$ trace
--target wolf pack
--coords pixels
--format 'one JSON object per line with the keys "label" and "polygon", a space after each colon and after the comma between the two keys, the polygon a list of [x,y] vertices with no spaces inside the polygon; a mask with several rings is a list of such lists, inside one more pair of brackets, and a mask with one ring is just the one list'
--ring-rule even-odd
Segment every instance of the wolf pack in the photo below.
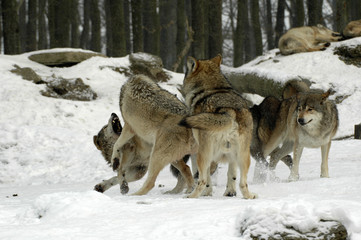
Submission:
{"label": "wolf pack", "polygon": [[[297,181],[299,177],[299,164],[304,148],[321,148],[321,178],[329,178],[328,159],[332,139],[335,135],[339,124],[337,106],[329,97],[334,92],[311,89],[304,81],[292,80],[284,84],[282,100],[272,96],[266,96],[259,105],[250,106],[240,93],[235,90],[221,72],[221,54],[211,59],[201,60],[188,56],[185,76],[180,90],[183,96],[183,101],[161,87],[149,77],[140,74],[131,76],[120,90],[119,104],[123,125],[116,114],[112,113],[108,122],[93,138],[94,143],[117,175],[96,185],[94,189],[102,193],[113,186],[120,186],[121,194],[127,194],[129,190],[128,183],[146,177],[141,188],[136,190],[132,195],[145,195],[153,188],[160,172],[168,165],[177,182],[174,188],[164,193],[175,194],[186,192],[188,198],[197,198],[201,196],[212,196],[212,175],[216,170],[219,163],[228,163],[227,180],[224,196],[237,196],[237,175],[239,174],[239,189],[245,199],[257,199],[257,194],[249,191],[247,179],[252,157],[255,161],[253,182],[264,182],[268,179],[278,180],[274,170],[280,160],[290,169],[288,181]],[[279,41],[279,48],[282,54],[287,55],[300,52],[323,50],[330,42],[361,35],[361,20],[349,23],[341,35],[322,26],[304,27],[289,30]],[[187,164],[191,158],[191,167]]]}

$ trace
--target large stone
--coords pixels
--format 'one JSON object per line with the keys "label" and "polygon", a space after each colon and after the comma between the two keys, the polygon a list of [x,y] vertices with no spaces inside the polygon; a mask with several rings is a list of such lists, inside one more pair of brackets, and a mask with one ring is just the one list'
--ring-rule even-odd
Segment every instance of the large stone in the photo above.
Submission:
{"label": "large stone", "polygon": [[356,45],[358,46],[351,46],[353,47],[347,46],[343,46],[335,48],[334,54],[335,54],[339,55],[339,59],[346,63],[346,64],[350,64],[354,65],[358,67],[361,67],[361,45]]}
{"label": "large stone", "polygon": [[89,85],[84,84],[83,80],[79,78],[73,79],[66,79],[59,77],[60,78],[55,78],[51,81],[47,83],[47,87],[45,91],[41,91],[41,95],[49,97],[66,99],[70,100],[87,101],[95,100],[97,98],[97,94],[91,89]]}
{"label": "large stone", "polygon": [[96,56],[98,56],[107,57],[99,53],[94,52],[76,51],[64,51],[58,50],[60,51],[52,51],[41,53],[35,53],[29,56],[30,61],[31,60],[50,67],[70,67],[90,58]]}

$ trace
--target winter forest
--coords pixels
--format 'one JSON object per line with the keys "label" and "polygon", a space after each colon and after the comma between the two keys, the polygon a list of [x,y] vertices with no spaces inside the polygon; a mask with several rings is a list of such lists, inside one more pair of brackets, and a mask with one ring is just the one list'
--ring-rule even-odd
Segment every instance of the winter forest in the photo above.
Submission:
{"label": "winter forest", "polygon": [[357,0],[202,0],[61,0],[1,0],[0,37],[1,53],[12,55],[37,50],[63,47],[80,48],[102,53],[111,57],[121,57],[133,52],[147,52],[161,57],[165,68],[173,71],[182,72],[183,61],[184,57],[190,55],[200,59],[208,59],[221,52],[224,58],[223,64],[236,67],[248,62],[266,51],[277,47],[278,38],[290,28],[306,25],[311,26],[318,24],[322,24],[335,31],[341,31],[349,21],[361,19],[361,1]]}

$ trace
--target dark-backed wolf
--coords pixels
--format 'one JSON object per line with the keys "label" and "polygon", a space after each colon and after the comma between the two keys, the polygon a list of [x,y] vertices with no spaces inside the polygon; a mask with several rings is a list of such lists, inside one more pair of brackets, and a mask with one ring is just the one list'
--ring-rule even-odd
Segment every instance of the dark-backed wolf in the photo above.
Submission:
{"label": "dark-backed wolf", "polygon": [[124,122],[123,129],[120,136],[114,145],[111,161],[114,170],[118,169],[119,182],[123,182],[127,175],[127,159],[122,157],[123,153],[121,149],[132,137],[137,136],[147,143],[152,145],[148,168],[148,175],[141,189],[134,193],[136,195],[143,195],[149,192],[154,186],[157,177],[159,173],[164,167],[170,163],[180,171],[187,184],[188,190],[192,189],[194,181],[189,166],[182,160],[185,155],[196,153],[198,147],[192,135],[192,130],[178,125],[178,124],[189,112],[185,104],[178,100],[176,96],[161,88],[149,78],[143,75],[136,75],[132,77],[122,86],[120,94],[120,108]]}
{"label": "dark-backed wolf", "polygon": [[331,30],[320,24],[316,26],[305,26],[289,29],[280,39],[278,45],[280,52],[284,55],[288,55],[296,53],[317,51],[324,50],[329,46],[330,46],[330,42],[333,42],[342,40],[342,35],[339,33]]}
{"label": "dark-backed wolf", "polygon": [[[136,135],[128,141],[121,149],[123,158],[128,158],[125,160],[127,164],[124,167],[126,170],[125,178],[121,186],[121,192],[124,194],[129,191],[128,182],[136,181],[142,178],[145,174],[147,172],[152,145],[144,141]],[[114,113],[112,113],[108,122],[93,138],[94,143],[98,150],[100,150],[105,160],[110,164],[114,145],[123,130],[118,116]],[[99,192],[103,192],[114,186],[119,185],[119,178],[115,176],[96,185],[94,189]],[[171,166],[171,171],[174,176],[178,178],[177,186],[172,190],[165,193],[179,193],[184,189],[185,183],[183,178],[177,169]],[[187,161],[189,156],[187,154],[183,160]]]}
{"label": "dark-backed wolf", "polygon": [[[270,155],[270,162],[269,166],[271,170],[274,170],[279,160],[280,159],[293,151],[293,160],[289,180],[294,181],[299,179],[299,162],[302,154],[303,148],[316,148],[321,147],[322,160],[321,169],[321,177],[329,177],[328,166],[328,156],[331,144],[331,140],[336,133],[338,126],[338,112],[335,103],[328,99],[330,91],[323,93],[311,91],[307,92],[302,92],[290,98],[281,101],[274,113],[271,131],[267,132],[262,137],[261,151],[265,157]],[[263,101],[269,101],[268,97]]]}
{"label": "dark-backed wolf", "polygon": [[190,56],[187,61],[187,72],[184,79],[182,90],[185,95],[186,105],[190,108],[191,114],[183,119],[180,123],[183,126],[192,128],[193,134],[199,145],[199,150],[197,156],[197,166],[199,173],[198,183],[193,191],[188,197],[195,198],[200,196],[206,188],[211,188],[210,170],[211,162],[220,160],[228,161],[229,165],[227,176],[227,187],[224,195],[229,196],[236,196],[236,184],[237,166],[241,171],[240,188],[244,198],[253,199],[257,196],[249,191],[247,181],[247,175],[250,163],[250,146],[252,138],[252,116],[244,99],[232,88],[230,84],[221,73],[220,68],[222,57],[219,55],[214,58],[209,60],[197,60]]}

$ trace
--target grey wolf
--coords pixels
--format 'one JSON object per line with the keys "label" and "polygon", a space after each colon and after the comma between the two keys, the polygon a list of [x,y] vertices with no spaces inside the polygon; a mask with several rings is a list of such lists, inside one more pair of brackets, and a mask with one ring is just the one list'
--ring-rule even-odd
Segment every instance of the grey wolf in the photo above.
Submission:
{"label": "grey wolf", "polygon": [[[272,119],[268,124],[270,130],[264,134],[259,134],[261,141],[261,151],[265,157],[270,155],[270,162],[269,166],[270,170],[274,170],[279,160],[288,154],[293,150],[293,158],[289,180],[294,181],[299,179],[299,162],[304,148],[316,148],[321,147],[322,158],[321,171],[321,177],[329,177],[328,166],[328,156],[331,144],[331,140],[336,133],[338,126],[338,112],[335,103],[328,99],[330,91],[323,93],[310,91],[298,93],[290,98],[283,100],[272,110],[273,114]],[[270,105],[266,102],[275,100],[267,97],[264,101],[265,105]]]}
{"label": "grey wolf", "polygon": [[252,116],[244,99],[232,88],[230,84],[221,73],[220,68],[222,57],[219,55],[214,58],[209,60],[197,60],[192,57],[188,57],[187,64],[187,71],[183,82],[182,91],[184,93],[186,105],[190,108],[190,115],[185,117],[179,124],[192,129],[193,135],[199,145],[197,156],[197,166],[199,174],[199,178],[196,187],[188,197],[193,198],[199,197],[204,191],[209,192],[212,186],[210,176],[210,167],[212,162],[224,161],[228,161],[227,186],[224,196],[236,196],[236,178],[237,166],[241,171],[240,187],[243,197],[247,199],[257,198],[255,194],[249,191],[247,181],[247,176],[250,163],[250,146],[252,138]]}
{"label": "grey wolf", "polygon": [[[148,169],[149,159],[152,147],[151,145],[144,141],[136,135],[128,141],[121,149],[123,158],[126,158],[127,165],[124,166],[127,173],[123,182],[122,181],[121,190],[122,194],[129,192],[128,182],[136,181],[140,179],[144,176]],[[98,150],[100,150],[105,160],[110,164],[114,145],[123,130],[118,116],[114,113],[112,113],[107,124],[101,128],[98,134],[93,137],[93,141]],[[110,188],[119,184],[119,177],[115,176],[96,185],[94,189],[99,192],[104,192]],[[171,167],[171,171],[174,176],[178,178],[178,182],[175,188],[167,193],[179,193],[184,189],[185,183],[179,172],[175,167]],[[189,156],[188,155],[182,160],[187,161]]]}
{"label": "grey wolf", "polygon": [[134,195],[143,195],[149,192],[154,186],[157,177],[159,173],[167,164],[171,164],[178,169],[187,183],[188,191],[192,189],[194,181],[189,166],[181,159],[186,155],[192,154],[197,152],[197,145],[192,135],[192,130],[178,125],[182,118],[189,113],[187,107],[175,96],[160,87],[148,77],[143,75],[136,75],[132,77],[122,86],[119,99],[121,113],[124,121],[124,125],[121,133],[114,145],[111,159],[111,163],[114,170],[118,170],[118,178],[121,183],[125,180],[128,173],[126,166],[129,159],[123,157],[122,147],[133,137],[137,136],[152,146],[150,154],[147,177],[143,185]]}
{"label": "grey wolf", "polygon": [[343,35],[345,39],[356,37],[357,37],[361,36],[361,20],[355,20],[357,21],[353,21],[349,22],[343,30]]}
{"label": "grey wolf", "polygon": [[329,46],[330,46],[330,42],[333,42],[342,40],[342,35],[329,29],[322,25],[318,24],[317,26],[305,26],[289,29],[280,39],[278,45],[280,52],[284,55],[288,55],[296,53],[317,51],[324,50]]}
{"label": "grey wolf", "polygon": [[[263,149],[269,140],[269,139],[275,128],[279,109],[281,105],[281,100],[277,99],[277,97],[269,96],[264,99],[260,105],[255,105],[250,108],[252,114],[253,120],[253,133],[251,147],[251,153],[252,157],[256,160],[256,164],[253,181],[257,183],[261,183],[266,181],[267,176],[268,172],[268,162],[266,161],[267,155],[264,155]],[[297,95],[297,93],[309,91],[309,84],[303,81],[295,79],[287,82],[284,87],[282,93],[283,99],[287,99],[293,96]],[[287,155],[280,158],[290,169],[292,166],[292,160],[291,156]],[[278,147],[270,153],[271,157],[278,151]]]}

